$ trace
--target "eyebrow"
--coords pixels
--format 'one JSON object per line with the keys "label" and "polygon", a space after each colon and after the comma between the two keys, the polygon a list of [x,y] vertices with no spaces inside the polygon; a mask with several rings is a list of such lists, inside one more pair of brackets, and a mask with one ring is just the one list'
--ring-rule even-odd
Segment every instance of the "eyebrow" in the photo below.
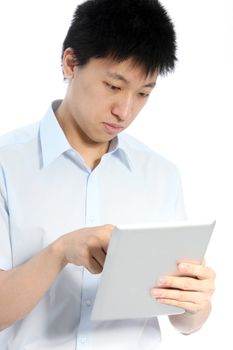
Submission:
{"label": "eyebrow", "polygon": [[[130,83],[125,77],[120,74],[117,73],[107,72],[107,76],[116,80],[123,81],[124,83],[129,85]],[[142,86],[143,87],[148,87],[153,88],[156,84],[156,82],[151,82]]]}

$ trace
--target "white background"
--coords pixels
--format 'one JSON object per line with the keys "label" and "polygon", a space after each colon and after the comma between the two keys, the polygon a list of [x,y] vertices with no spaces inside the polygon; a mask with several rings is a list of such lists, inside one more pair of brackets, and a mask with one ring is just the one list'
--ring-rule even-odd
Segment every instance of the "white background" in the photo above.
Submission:
{"label": "white background", "polygon": [[[224,341],[227,349],[232,348],[231,329],[233,308],[232,303],[232,243],[233,225],[232,221],[233,175],[232,159],[233,141],[231,120],[233,116],[232,97],[233,69],[233,0],[162,0],[175,23],[178,40],[178,55],[179,61],[175,73],[160,80],[146,107],[128,131],[171,160],[179,167],[182,176],[187,210],[190,218],[217,218],[217,225],[206,256],[208,264],[217,271],[216,290],[213,300],[213,309],[212,314],[205,326],[199,332],[188,337],[182,336],[172,329],[164,317],[161,322],[164,339],[162,349],[169,349],[173,346],[178,349],[208,349],[221,347]],[[0,134],[41,119],[51,100],[63,97],[65,90],[60,67],[61,46],[76,6],[81,1],[67,0],[44,0],[36,1],[22,0],[0,1],[0,35],[1,99]]]}

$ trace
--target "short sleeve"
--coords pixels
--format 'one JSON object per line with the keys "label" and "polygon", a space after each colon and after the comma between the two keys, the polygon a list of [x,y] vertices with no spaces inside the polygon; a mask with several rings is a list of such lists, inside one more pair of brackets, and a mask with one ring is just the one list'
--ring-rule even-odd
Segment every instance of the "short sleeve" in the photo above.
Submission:
{"label": "short sleeve", "polygon": [[11,244],[10,240],[9,219],[8,208],[7,204],[6,193],[6,188],[4,178],[4,174],[0,166],[0,269],[6,270],[12,268],[12,261]]}
{"label": "short sleeve", "polygon": [[184,197],[183,190],[182,182],[181,178],[180,173],[181,172],[177,171],[177,187],[175,205],[175,220],[182,221],[188,220],[187,219],[187,215],[185,207]]}

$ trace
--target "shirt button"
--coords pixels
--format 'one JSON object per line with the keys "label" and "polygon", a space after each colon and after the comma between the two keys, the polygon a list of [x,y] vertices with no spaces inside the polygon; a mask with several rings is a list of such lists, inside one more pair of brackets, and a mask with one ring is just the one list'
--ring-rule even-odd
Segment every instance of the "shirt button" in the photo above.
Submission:
{"label": "shirt button", "polygon": [[80,341],[83,345],[84,344],[87,342],[87,338],[84,337],[80,339]]}
{"label": "shirt button", "polygon": [[86,303],[87,306],[91,306],[91,300],[90,299],[86,299],[85,303]]}

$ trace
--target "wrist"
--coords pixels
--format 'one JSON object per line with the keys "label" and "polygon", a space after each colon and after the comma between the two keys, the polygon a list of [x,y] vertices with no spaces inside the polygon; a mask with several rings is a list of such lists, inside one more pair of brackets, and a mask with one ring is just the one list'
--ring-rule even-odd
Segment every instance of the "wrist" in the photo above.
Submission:
{"label": "wrist", "polygon": [[59,238],[50,245],[50,250],[51,254],[59,263],[62,269],[64,267],[68,264],[68,261],[65,256],[64,249],[64,239],[62,235],[60,238]]}
{"label": "wrist", "polygon": [[181,314],[175,315],[170,315],[169,318],[174,327],[183,334],[187,335],[195,332],[199,330],[205,322],[207,319],[211,311],[211,304],[209,301],[204,308],[196,312],[191,312],[187,311]]}

